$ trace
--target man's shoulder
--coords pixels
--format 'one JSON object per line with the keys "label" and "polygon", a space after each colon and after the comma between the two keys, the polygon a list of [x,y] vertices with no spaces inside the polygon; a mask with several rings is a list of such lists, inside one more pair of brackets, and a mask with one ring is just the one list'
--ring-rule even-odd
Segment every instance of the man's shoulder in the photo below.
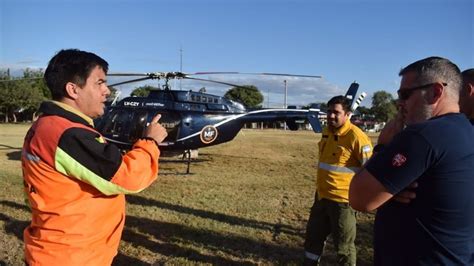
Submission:
{"label": "man's shoulder", "polygon": [[355,125],[353,124],[351,124],[351,127],[349,131],[348,130],[348,135],[352,137],[355,140],[363,140],[365,141],[370,140],[366,133],[361,129]]}
{"label": "man's shoulder", "polygon": [[461,113],[450,113],[439,116],[433,117],[428,120],[408,126],[407,128],[411,128],[415,130],[422,130],[426,128],[430,129],[437,128],[441,128],[446,127],[446,126],[455,124],[466,125],[470,122],[469,121],[465,115]]}
{"label": "man's shoulder", "polygon": [[462,134],[463,131],[472,131],[472,126],[469,121],[462,113],[451,113],[436,117],[435,117],[423,122],[407,126],[406,132],[416,133],[422,135],[426,137],[431,137],[438,138],[441,136],[450,136],[452,137],[458,134]]}

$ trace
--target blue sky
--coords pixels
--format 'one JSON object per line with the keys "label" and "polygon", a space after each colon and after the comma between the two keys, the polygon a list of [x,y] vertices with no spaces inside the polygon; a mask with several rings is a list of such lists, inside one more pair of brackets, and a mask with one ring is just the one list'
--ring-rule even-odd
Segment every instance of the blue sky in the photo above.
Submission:
{"label": "blue sky", "polygon": [[[25,68],[45,68],[49,59],[59,50],[65,48],[76,48],[96,53],[108,61],[110,65],[109,72],[132,72],[180,71],[180,48],[182,48],[182,72],[220,71],[265,72],[322,75],[323,79],[288,78],[288,104],[300,105],[328,100],[331,96],[344,93],[351,82],[356,80],[368,94],[365,104],[369,104],[373,91],[385,90],[394,94],[399,85],[398,71],[411,62],[433,55],[449,58],[463,70],[474,67],[474,5],[472,0],[335,0],[329,1],[291,0],[193,1],[95,0],[77,1],[63,0],[0,0],[0,68],[9,68],[13,71]],[[198,76],[239,84],[255,84],[265,96],[265,106],[282,106],[284,97],[284,78],[267,76]],[[184,81],[181,88],[197,90],[205,85],[209,92],[221,95],[230,88]],[[143,84],[121,86],[122,96],[130,93],[132,87]],[[178,90],[180,84],[172,83]],[[117,81],[110,78],[109,84]]]}

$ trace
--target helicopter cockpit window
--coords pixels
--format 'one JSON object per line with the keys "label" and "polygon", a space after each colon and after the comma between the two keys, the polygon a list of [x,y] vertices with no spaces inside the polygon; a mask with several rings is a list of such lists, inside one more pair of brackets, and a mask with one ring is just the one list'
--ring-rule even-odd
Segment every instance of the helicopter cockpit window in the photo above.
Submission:
{"label": "helicopter cockpit window", "polygon": [[134,113],[132,120],[130,132],[129,136],[129,140],[130,142],[134,142],[138,139],[143,135],[143,131],[146,125],[147,121],[148,112],[146,111],[139,111]]}
{"label": "helicopter cockpit window", "polygon": [[111,114],[111,120],[107,121],[103,128],[102,132],[105,134],[112,134],[113,137],[117,137],[122,136],[125,134],[125,130],[128,134],[127,126],[130,116],[128,112],[124,110],[119,110],[114,113]]}

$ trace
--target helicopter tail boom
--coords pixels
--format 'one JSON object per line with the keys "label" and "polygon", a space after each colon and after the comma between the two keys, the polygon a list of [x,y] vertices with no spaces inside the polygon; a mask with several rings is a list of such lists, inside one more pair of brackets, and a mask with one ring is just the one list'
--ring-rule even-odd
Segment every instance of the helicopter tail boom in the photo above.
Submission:
{"label": "helicopter tail boom", "polygon": [[318,118],[319,113],[319,109],[304,110],[302,109],[262,109],[249,112],[243,115],[239,118],[242,123],[257,122],[286,122],[288,127],[292,130],[298,130],[298,125],[304,122],[308,120],[314,132],[318,133],[322,131],[320,122]]}

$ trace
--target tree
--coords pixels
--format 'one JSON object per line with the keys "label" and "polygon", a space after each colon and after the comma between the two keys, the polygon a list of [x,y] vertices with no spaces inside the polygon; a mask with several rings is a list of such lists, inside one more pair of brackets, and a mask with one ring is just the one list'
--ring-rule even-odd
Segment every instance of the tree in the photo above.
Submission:
{"label": "tree", "polygon": [[372,110],[369,108],[364,106],[360,106],[356,109],[357,111],[361,116],[362,117],[368,117],[372,115]]}
{"label": "tree", "polygon": [[375,92],[372,98],[372,106],[371,110],[377,121],[385,122],[392,118],[396,115],[397,111],[396,105],[392,95],[391,94],[387,92],[382,90],[383,91],[379,91]]}
{"label": "tree", "polygon": [[131,96],[140,97],[147,97],[150,91],[153,90],[159,90],[159,88],[148,85],[144,85],[146,86],[141,86],[136,88],[132,91]]}
{"label": "tree", "polygon": [[10,116],[13,120],[13,122],[17,122],[17,115],[20,114],[25,120],[28,115],[33,120],[41,102],[45,100],[50,94],[45,83],[42,78],[43,74],[42,70],[36,70],[26,69],[23,74],[23,78],[12,79],[9,74],[8,70],[0,73],[0,80],[8,80],[8,82],[0,82],[0,109],[4,116],[5,122],[9,122]]}
{"label": "tree", "polygon": [[51,93],[45,82],[43,78],[44,76],[44,72],[42,69],[36,70],[26,68],[23,74],[23,78],[26,79],[30,80],[32,86],[39,90],[44,96],[47,100],[52,98]]}
{"label": "tree", "polygon": [[244,85],[246,86],[234,87],[232,88],[225,93],[224,97],[228,99],[242,103],[246,108],[256,108],[261,107],[264,98],[260,91],[259,92],[258,88],[252,85]]}

